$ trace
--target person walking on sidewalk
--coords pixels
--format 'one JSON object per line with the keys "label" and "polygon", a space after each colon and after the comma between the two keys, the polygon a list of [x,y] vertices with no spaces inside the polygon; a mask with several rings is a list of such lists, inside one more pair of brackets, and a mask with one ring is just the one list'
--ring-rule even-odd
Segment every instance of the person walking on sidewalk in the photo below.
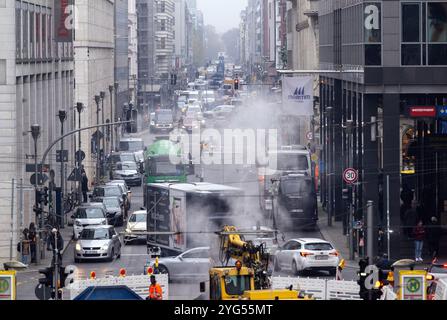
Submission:
{"label": "person walking on sidewalk", "polygon": [[423,246],[426,231],[422,221],[420,219],[417,225],[414,229],[413,233],[415,244],[415,261],[418,262],[423,262],[422,256]]}
{"label": "person walking on sidewalk", "polygon": [[28,238],[30,242],[31,262],[32,263],[36,263],[37,261],[37,254],[36,250],[37,240],[37,231],[34,223],[30,223],[29,229]]}
{"label": "person walking on sidewalk", "polygon": [[87,176],[85,172],[83,172],[82,175],[81,182],[82,186],[81,186],[83,198],[83,203],[87,203],[88,201],[88,199],[87,194],[89,190],[88,185],[88,180]]}

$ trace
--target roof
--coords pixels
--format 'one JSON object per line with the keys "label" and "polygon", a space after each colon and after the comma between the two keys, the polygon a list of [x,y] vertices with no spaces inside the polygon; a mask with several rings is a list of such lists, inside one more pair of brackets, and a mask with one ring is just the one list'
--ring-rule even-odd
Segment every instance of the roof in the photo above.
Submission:
{"label": "roof", "polygon": [[135,211],[131,213],[131,215],[142,214],[147,214],[147,211],[141,210],[137,210],[139,211]]}
{"label": "roof", "polygon": [[238,192],[238,193],[242,191],[242,189],[228,186],[209,183],[205,182],[199,183],[179,183],[175,184],[165,183],[150,184],[149,186],[153,186],[161,188],[182,191],[186,192],[207,193],[231,192]]}
{"label": "roof", "polygon": [[102,287],[99,286],[95,287],[90,287],[86,289],[73,300],[143,300],[141,297],[126,286],[106,286]]}
{"label": "roof", "polygon": [[176,154],[180,154],[181,150],[181,149],[178,145],[173,142],[169,140],[159,140],[155,142],[145,151],[145,156],[148,157],[152,155],[165,155]]}
{"label": "roof", "polygon": [[83,230],[92,229],[94,230],[99,229],[106,229],[113,228],[113,226],[109,225],[88,225],[83,228]]}
{"label": "roof", "polygon": [[305,243],[330,243],[327,241],[322,239],[314,238],[298,238],[296,239],[291,239],[291,240],[300,242]]}

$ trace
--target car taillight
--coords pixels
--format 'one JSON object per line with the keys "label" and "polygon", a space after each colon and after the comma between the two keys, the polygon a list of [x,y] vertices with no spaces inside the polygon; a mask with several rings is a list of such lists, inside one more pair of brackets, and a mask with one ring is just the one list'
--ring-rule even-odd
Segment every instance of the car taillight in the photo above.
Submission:
{"label": "car taillight", "polygon": [[300,252],[300,255],[303,257],[305,257],[310,256],[315,254],[308,252]]}
{"label": "car taillight", "polygon": [[445,264],[444,263],[443,268],[447,268],[447,264]]}
{"label": "car taillight", "polygon": [[329,254],[329,255],[338,257],[339,255],[340,254],[336,251]]}

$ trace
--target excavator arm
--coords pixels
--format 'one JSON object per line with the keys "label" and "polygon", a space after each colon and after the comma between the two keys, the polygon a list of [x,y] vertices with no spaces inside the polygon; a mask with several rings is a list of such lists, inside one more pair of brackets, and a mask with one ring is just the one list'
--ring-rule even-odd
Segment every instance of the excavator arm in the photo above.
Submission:
{"label": "excavator arm", "polygon": [[257,246],[251,241],[245,241],[235,226],[225,226],[220,235],[221,239],[220,250],[220,260],[224,265],[228,265],[229,260],[232,259],[240,261],[243,266],[253,269],[254,273],[255,287],[257,289],[266,289],[270,287],[270,282],[268,272],[269,254],[267,253],[263,244]]}

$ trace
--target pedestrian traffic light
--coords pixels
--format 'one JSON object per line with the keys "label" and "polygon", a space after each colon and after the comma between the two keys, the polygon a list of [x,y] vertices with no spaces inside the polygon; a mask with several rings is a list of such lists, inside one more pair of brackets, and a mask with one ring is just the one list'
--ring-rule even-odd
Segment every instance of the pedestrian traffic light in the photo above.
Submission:
{"label": "pedestrian traffic light", "polygon": [[46,287],[53,287],[53,279],[54,271],[52,267],[47,267],[47,268],[39,270],[39,273],[44,275],[44,278],[39,278],[39,284],[41,284],[45,286]]}
{"label": "pedestrian traffic light", "polygon": [[366,279],[368,275],[366,273],[366,268],[368,264],[369,259],[365,258],[367,259],[361,259],[359,262],[359,269],[360,269],[358,273],[359,279],[357,282],[360,287],[359,293],[360,297],[364,300],[369,300],[369,292],[365,285]]}

